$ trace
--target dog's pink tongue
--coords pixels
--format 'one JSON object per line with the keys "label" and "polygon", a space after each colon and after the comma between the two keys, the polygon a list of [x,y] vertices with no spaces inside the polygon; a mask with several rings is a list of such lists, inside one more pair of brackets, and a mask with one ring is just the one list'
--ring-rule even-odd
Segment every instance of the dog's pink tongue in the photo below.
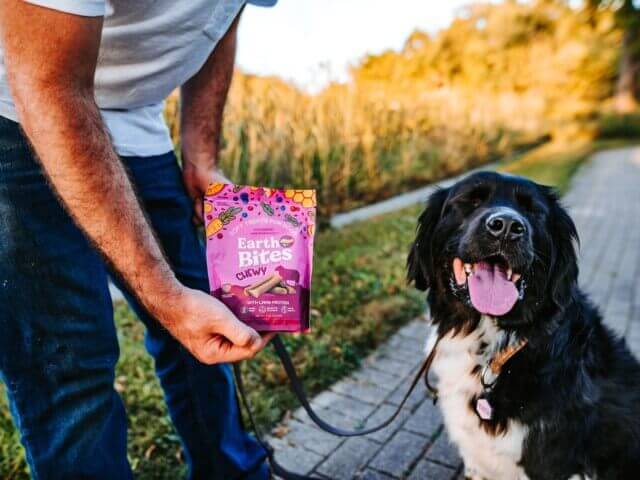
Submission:
{"label": "dog's pink tongue", "polygon": [[475,264],[473,274],[468,279],[468,285],[472,304],[480,313],[496,316],[500,316],[505,314],[510,311],[518,299],[518,291],[513,283],[507,279],[505,272],[500,269],[497,265],[493,266],[485,262],[480,262]]}

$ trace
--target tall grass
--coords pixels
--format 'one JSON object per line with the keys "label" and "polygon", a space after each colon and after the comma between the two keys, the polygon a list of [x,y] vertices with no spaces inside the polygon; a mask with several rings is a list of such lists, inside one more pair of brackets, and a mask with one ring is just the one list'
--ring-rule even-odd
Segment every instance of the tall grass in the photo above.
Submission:
{"label": "tall grass", "polygon": [[[227,174],[238,183],[305,186],[317,188],[323,215],[375,200],[505,155],[551,133],[576,131],[572,126],[578,118],[588,118],[603,106],[601,101],[610,94],[617,56],[618,34],[611,30],[611,19],[603,12],[596,20],[560,1],[546,1],[476,6],[435,37],[418,32],[410,36],[403,50],[365,58],[352,72],[352,78],[347,84],[332,84],[318,94],[312,96],[279,79],[250,76],[236,72],[225,113],[223,146],[220,162]],[[179,142],[178,120],[179,98],[174,94],[169,100],[166,113],[175,142]]]}
{"label": "tall grass", "polygon": [[[238,183],[281,185],[300,185],[317,188],[325,214],[392,195],[398,191],[461,171],[509,153],[514,147],[544,134],[540,120],[544,104],[533,96],[493,95],[472,95],[457,91],[441,91],[383,99],[355,89],[352,85],[335,85],[319,95],[308,95],[278,80],[249,76],[237,72],[226,110],[221,165],[227,174]],[[179,142],[178,120],[179,98],[175,95],[169,99],[166,112],[175,141]],[[524,107],[530,115],[518,115]]]}

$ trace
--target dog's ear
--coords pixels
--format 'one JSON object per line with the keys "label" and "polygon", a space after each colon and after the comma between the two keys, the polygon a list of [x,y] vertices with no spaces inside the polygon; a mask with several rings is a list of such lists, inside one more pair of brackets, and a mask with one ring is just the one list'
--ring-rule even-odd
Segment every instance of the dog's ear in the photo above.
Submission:
{"label": "dog's ear", "polygon": [[421,290],[425,290],[430,287],[434,274],[432,245],[431,244],[432,235],[441,216],[444,204],[448,195],[448,189],[437,189],[429,198],[427,202],[427,206],[419,218],[415,239],[410,250],[407,261],[407,278],[409,282],[414,282],[416,287]]}
{"label": "dog's ear", "polygon": [[575,246],[580,244],[576,227],[573,221],[561,204],[557,194],[553,189],[547,187],[546,192],[550,207],[550,234],[552,241],[552,261],[549,279],[550,292],[554,303],[560,308],[564,308],[568,303],[577,283],[578,277],[578,268],[576,250]]}

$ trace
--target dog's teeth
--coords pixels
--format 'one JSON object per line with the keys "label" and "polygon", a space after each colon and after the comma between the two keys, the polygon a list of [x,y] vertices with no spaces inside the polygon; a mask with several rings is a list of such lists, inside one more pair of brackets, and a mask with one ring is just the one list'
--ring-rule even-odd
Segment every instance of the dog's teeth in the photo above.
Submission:
{"label": "dog's teeth", "polygon": [[512,269],[510,268],[508,268],[507,273],[507,279],[510,280],[512,279],[513,273]]}
{"label": "dog's teeth", "polygon": [[464,267],[464,271],[469,275],[472,274],[472,268],[471,264],[467,263],[465,263],[463,267]]}
{"label": "dog's teeth", "polygon": [[516,274],[513,275],[512,281],[515,283],[521,278],[521,275],[516,273]]}

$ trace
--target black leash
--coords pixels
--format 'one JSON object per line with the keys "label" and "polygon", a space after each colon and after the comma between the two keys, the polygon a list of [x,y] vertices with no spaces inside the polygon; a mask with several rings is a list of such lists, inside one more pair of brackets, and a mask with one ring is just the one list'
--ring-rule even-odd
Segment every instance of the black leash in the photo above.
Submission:
{"label": "black leash", "polygon": [[258,442],[266,452],[272,474],[277,476],[286,480],[323,480],[317,477],[304,476],[287,470],[278,463],[275,458],[275,453],[273,448],[265,439],[255,420],[253,413],[250,407],[244,386],[243,379],[239,363],[233,363],[233,370],[237,388],[242,403],[247,414],[248,419]]}
{"label": "black leash", "polygon": [[[311,406],[303,386],[297,374],[290,356],[287,350],[279,336],[275,336],[272,341],[275,350],[289,378],[291,388],[304,409],[317,426],[324,431],[337,436],[346,437],[362,436],[376,432],[386,427],[396,419],[410,396],[423,375],[432,394],[438,394],[428,383],[427,375],[434,358],[439,339],[414,377],[408,390],[394,413],[380,424],[366,429],[346,430],[336,427],[322,420],[315,412]],[[246,411],[249,421],[258,441],[265,450],[274,474],[286,480],[321,480],[317,477],[305,476],[286,470],[275,461],[274,449],[266,442],[257,425],[248,401],[240,368],[238,364],[234,364],[233,368],[239,395]]]}

